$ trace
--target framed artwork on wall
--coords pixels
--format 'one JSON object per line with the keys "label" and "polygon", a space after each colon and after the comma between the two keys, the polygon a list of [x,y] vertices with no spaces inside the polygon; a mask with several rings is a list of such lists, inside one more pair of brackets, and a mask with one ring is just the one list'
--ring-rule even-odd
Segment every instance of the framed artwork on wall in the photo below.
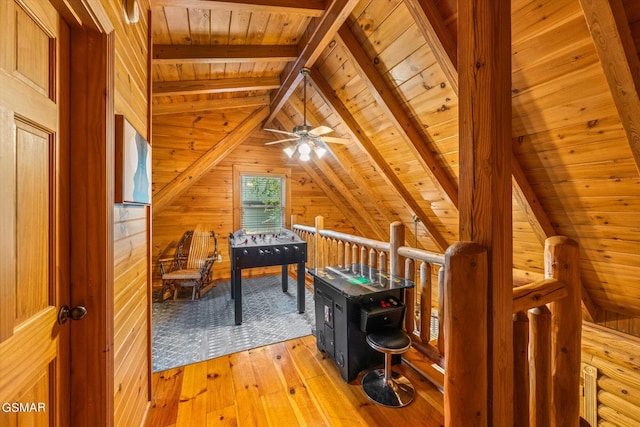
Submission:
{"label": "framed artwork on wall", "polygon": [[115,203],[132,204],[151,204],[151,146],[136,130],[123,115],[115,115]]}

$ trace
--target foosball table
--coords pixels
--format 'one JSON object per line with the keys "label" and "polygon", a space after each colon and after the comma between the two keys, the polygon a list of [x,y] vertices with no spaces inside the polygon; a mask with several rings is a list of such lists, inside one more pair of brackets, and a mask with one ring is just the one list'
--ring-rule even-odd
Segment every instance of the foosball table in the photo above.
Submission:
{"label": "foosball table", "polygon": [[249,234],[239,230],[229,235],[229,243],[231,270],[231,297],[234,301],[234,309],[235,323],[238,325],[242,323],[242,269],[282,265],[282,292],[288,292],[288,264],[297,264],[297,308],[299,313],[303,313],[305,309],[305,264],[307,260],[307,243],[291,230],[281,229],[279,233],[263,234]]}

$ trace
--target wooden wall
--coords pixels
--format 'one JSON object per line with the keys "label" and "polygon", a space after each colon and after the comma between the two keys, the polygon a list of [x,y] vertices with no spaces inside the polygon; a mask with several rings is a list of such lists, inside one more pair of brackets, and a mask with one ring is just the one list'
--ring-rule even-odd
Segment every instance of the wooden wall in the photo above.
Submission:
{"label": "wooden wall", "polygon": [[596,385],[590,384],[588,379],[584,378],[584,416],[588,417],[588,412],[597,412],[598,425],[636,426],[640,424],[640,364],[637,357],[640,346],[640,340],[636,337],[604,328],[585,322],[583,326],[582,342],[583,340],[582,360],[583,366],[588,365],[596,369]]}
{"label": "wooden wall", "polygon": [[[149,268],[149,238],[148,229],[149,221],[148,208],[114,205],[114,212],[114,413],[114,425],[143,425],[149,400],[149,378],[150,372],[149,357],[149,300],[148,296]],[[115,28],[115,100],[115,113],[124,115],[140,134],[148,137],[148,33],[149,25],[147,13],[149,0],[137,0],[140,7],[140,21],[135,24],[125,23],[121,1],[101,0]]]}
{"label": "wooden wall", "polygon": [[[264,143],[277,139],[272,135],[261,131],[255,133],[171,204],[160,212],[154,212],[153,229],[153,261],[154,285],[160,286],[159,268],[156,261],[170,246],[175,245],[185,231],[199,224],[210,224],[218,236],[220,253],[224,261],[214,263],[213,276],[214,280],[229,280],[228,237],[229,233],[236,231],[233,223],[232,170],[234,164],[262,166],[265,171],[272,167],[285,167],[291,169],[291,201],[292,213],[300,224],[313,225],[315,215],[325,216],[325,227],[347,233],[359,234],[348,218],[348,212],[342,213],[308,175],[296,160],[289,160],[279,145],[265,147]],[[213,133],[206,128],[226,129],[230,121],[235,120],[233,114],[213,113],[205,115],[163,116],[154,118],[153,182],[155,193],[187,166],[189,162],[181,159],[194,160],[215,141],[223,136],[224,132]],[[242,273],[244,277],[266,274],[264,269],[251,269]],[[278,269],[271,268],[270,272],[278,275]],[[180,161],[174,158],[180,154]]]}

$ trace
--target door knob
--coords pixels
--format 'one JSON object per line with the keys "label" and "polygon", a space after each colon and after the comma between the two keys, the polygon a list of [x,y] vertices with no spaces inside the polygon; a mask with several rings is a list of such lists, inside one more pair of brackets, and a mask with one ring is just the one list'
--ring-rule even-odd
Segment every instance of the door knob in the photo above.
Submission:
{"label": "door knob", "polygon": [[79,305],[71,309],[66,305],[60,307],[58,315],[58,324],[64,324],[68,319],[75,320],[79,320],[85,317],[87,313],[87,309],[83,306]]}

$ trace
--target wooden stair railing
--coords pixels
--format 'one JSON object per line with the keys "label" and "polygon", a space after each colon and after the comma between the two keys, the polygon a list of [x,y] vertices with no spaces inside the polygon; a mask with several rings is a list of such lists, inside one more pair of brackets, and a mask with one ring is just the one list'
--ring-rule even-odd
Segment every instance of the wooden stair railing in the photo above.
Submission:
{"label": "wooden stair railing", "polygon": [[[389,243],[323,229],[325,219],[316,216],[315,227],[296,224],[292,217],[292,228],[308,243],[310,268],[361,263],[416,281],[417,287],[407,292],[405,300],[407,306],[405,328],[412,338],[414,348],[440,367],[446,366],[444,379],[427,377],[439,387],[444,389],[445,424],[452,427],[462,425],[487,426],[488,403],[492,397],[488,375],[488,294],[489,290],[487,255],[485,248],[471,242],[456,242],[442,255],[402,245],[404,240],[403,226],[398,222],[391,224]],[[581,345],[581,322],[579,258],[579,245],[568,237],[554,236],[546,240],[544,252],[545,278],[513,289],[514,426],[578,426],[580,422],[579,409],[579,392]],[[437,339],[432,339],[430,332],[433,281],[436,276],[438,283],[438,330]],[[522,278],[522,272],[514,270],[514,277]]]}

